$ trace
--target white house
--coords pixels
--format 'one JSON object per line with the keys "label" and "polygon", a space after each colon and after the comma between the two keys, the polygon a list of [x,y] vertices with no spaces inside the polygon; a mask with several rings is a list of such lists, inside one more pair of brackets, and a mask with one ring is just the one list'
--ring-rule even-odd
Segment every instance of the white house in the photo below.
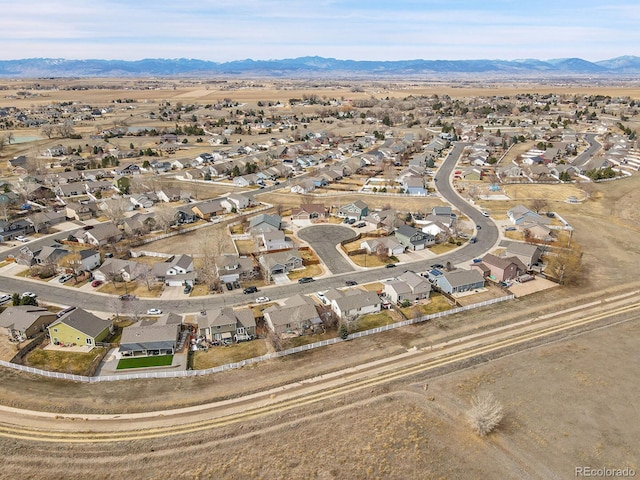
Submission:
{"label": "white house", "polygon": [[367,314],[380,312],[381,308],[381,300],[378,295],[374,292],[357,289],[348,289],[343,291],[335,290],[337,293],[331,300],[331,308],[337,316],[343,319],[352,319],[358,316]]}

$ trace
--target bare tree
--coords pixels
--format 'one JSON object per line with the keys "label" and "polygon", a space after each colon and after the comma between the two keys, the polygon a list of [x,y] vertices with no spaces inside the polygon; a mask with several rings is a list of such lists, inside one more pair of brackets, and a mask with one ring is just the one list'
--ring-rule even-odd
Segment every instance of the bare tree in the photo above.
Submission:
{"label": "bare tree", "polygon": [[51,139],[54,133],[54,126],[50,124],[44,124],[41,128],[41,133],[47,137],[49,139]]}
{"label": "bare tree", "polygon": [[580,247],[574,244],[573,248],[569,249],[563,249],[546,255],[547,263],[544,273],[554,278],[562,285],[580,285],[585,279],[585,268],[582,261],[582,253]]}
{"label": "bare tree", "polygon": [[74,278],[77,282],[77,276],[82,272],[83,266],[81,261],[81,257],[80,253],[73,252],[64,256],[60,261],[60,265],[66,269],[72,269]]}
{"label": "bare tree", "polygon": [[217,290],[219,284],[219,280],[215,259],[223,254],[225,239],[224,237],[225,233],[224,229],[216,227],[201,229],[198,234],[198,240],[201,257],[201,263],[198,269],[198,278],[207,285],[211,291]]}
{"label": "bare tree", "polygon": [[0,152],[2,152],[7,144],[8,144],[8,140],[6,136],[0,136]]}
{"label": "bare tree", "polygon": [[271,347],[274,351],[278,352],[282,350],[283,348],[283,344],[282,340],[278,334],[270,330],[267,334],[267,339],[266,337],[267,342]]}
{"label": "bare tree", "polygon": [[103,211],[104,215],[112,221],[117,224],[121,223],[125,216],[125,213],[130,205],[130,203],[127,199],[120,197],[112,197],[111,199],[105,200],[104,205]]}
{"label": "bare tree", "polygon": [[499,425],[503,418],[503,409],[501,403],[497,401],[492,393],[488,392],[481,392],[472,398],[472,405],[470,409],[467,413],[468,420],[472,428],[479,436],[483,437],[489,434]]}
{"label": "bare tree", "polygon": [[56,126],[55,130],[61,138],[70,138],[75,132],[72,119],[66,119],[63,123]]}
{"label": "bare tree", "polygon": [[546,199],[542,198],[537,198],[532,200],[530,204],[530,208],[537,213],[541,213],[540,212],[548,207],[548,203]]}
{"label": "bare tree", "polygon": [[166,233],[170,226],[174,224],[176,220],[176,210],[172,207],[164,203],[163,203],[156,206],[154,216],[156,223],[157,228],[162,229]]}

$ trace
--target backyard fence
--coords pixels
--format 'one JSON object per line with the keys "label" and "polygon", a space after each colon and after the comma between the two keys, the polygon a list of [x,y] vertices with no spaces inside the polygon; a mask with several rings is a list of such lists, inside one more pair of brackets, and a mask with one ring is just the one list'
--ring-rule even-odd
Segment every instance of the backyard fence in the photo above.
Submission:
{"label": "backyard fence", "polygon": [[237,362],[223,365],[207,369],[165,372],[145,372],[106,376],[84,376],[43,370],[0,360],[0,366],[45,377],[87,383],[93,383],[128,380],[143,379],[179,378],[183,377],[204,376],[239,368],[249,365],[311,350],[353,339],[359,338],[423,322],[506,301],[514,299],[514,294],[493,299],[428,315],[402,321],[351,334],[345,340],[337,337],[285,350],[247,359]]}

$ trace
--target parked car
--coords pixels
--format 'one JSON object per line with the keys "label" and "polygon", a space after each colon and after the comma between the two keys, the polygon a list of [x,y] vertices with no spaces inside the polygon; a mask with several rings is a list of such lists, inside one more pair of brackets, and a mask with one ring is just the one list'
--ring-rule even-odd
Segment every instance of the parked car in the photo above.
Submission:
{"label": "parked car", "polygon": [[35,293],[27,291],[22,293],[21,297],[28,297],[35,298],[38,296]]}
{"label": "parked car", "polygon": [[348,220],[348,224],[352,225],[355,224],[356,220],[355,218],[351,218]]}
{"label": "parked car", "polygon": [[147,315],[160,315],[162,314],[162,310],[157,308],[152,308],[147,310]]}
{"label": "parked car", "polygon": [[476,225],[476,229],[479,230],[481,230],[482,226],[481,228],[481,225]]}
{"label": "parked car", "polygon": [[440,269],[444,268],[444,265],[439,263],[435,263],[437,264],[432,264],[431,267],[433,269]]}
{"label": "parked car", "polygon": [[263,296],[261,297],[256,298],[255,302],[258,303],[266,303],[270,301],[269,297]]}
{"label": "parked car", "polygon": [[20,235],[14,238],[17,239],[15,240],[25,243],[29,241],[28,238],[22,235]]}
{"label": "parked car", "polygon": [[188,284],[186,285],[185,286],[183,292],[184,294],[188,294],[191,293],[192,289],[192,286]]}
{"label": "parked car", "polygon": [[4,304],[10,301],[13,298],[9,295],[5,294],[0,296],[0,305]]}
{"label": "parked car", "polygon": [[348,286],[354,286],[358,284],[358,282],[353,280],[348,280],[344,283]]}
{"label": "parked car", "polygon": [[385,268],[391,268],[396,267],[396,264],[393,263],[385,265]]}
{"label": "parked car", "polygon": [[516,229],[516,227],[512,226],[508,226],[503,229],[506,231],[515,231]]}
{"label": "parked car", "polygon": [[248,287],[244,288],[243,293],[245,294],[249,294],[258,292],[258,291],[257,287],[253,286]]}
{"label": "parked car", "polygon": [[232,283],[234,288],[237,289],[241,288],[240,287],[240,285],[238,281],[233,281]]}
{"label": "parked car", "polygon": [[60,283],[65,283],[72,279],[73,277],[73,275],[69,274],[65,274],[61,276],[60,277],[58,280]]}
{"label": "parked car", "polygon": [[233,290],[233,284],[229,282],[226,282],[225,287],[226,285],[227,290],[229,291]]}
{"label": "parked car", "polygon": [[315,281],[312,277],[303,277],[298,280],[299,285],[300,284],[309,283]]}
{"label": "parked car", "polygon": [[366,226],[366,223],[364,222],[360,222],[354,226],[356,227],[354,228],[362,228]]}
{"label": "parked car", "polygon": [[103,284],[103,281],[99,280],[94,280],[93,282],[92,280],[91,286],[95,288],[98,287]]}
{"label": "parked car", "polygon": [[489,217],[490,216],[488,212],[484,211],[481,211],[481,214],[486,217]]}
{"label": "parked car", "polygon": [[136,298],[135,295],[129,294],[119,295],[119,299],[123,301],[130,301],[135,299]]}

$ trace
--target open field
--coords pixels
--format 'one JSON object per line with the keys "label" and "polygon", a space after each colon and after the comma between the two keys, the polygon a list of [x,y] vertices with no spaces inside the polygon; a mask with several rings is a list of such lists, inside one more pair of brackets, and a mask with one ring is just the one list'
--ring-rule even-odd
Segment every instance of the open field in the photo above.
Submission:
{"label": "open field", "polygon": [[194,369],[205,369],[263,355],[267,353],[266,341],[262,339],[225,346],[210,347],[207,352],[201,351],[194,352]]}

